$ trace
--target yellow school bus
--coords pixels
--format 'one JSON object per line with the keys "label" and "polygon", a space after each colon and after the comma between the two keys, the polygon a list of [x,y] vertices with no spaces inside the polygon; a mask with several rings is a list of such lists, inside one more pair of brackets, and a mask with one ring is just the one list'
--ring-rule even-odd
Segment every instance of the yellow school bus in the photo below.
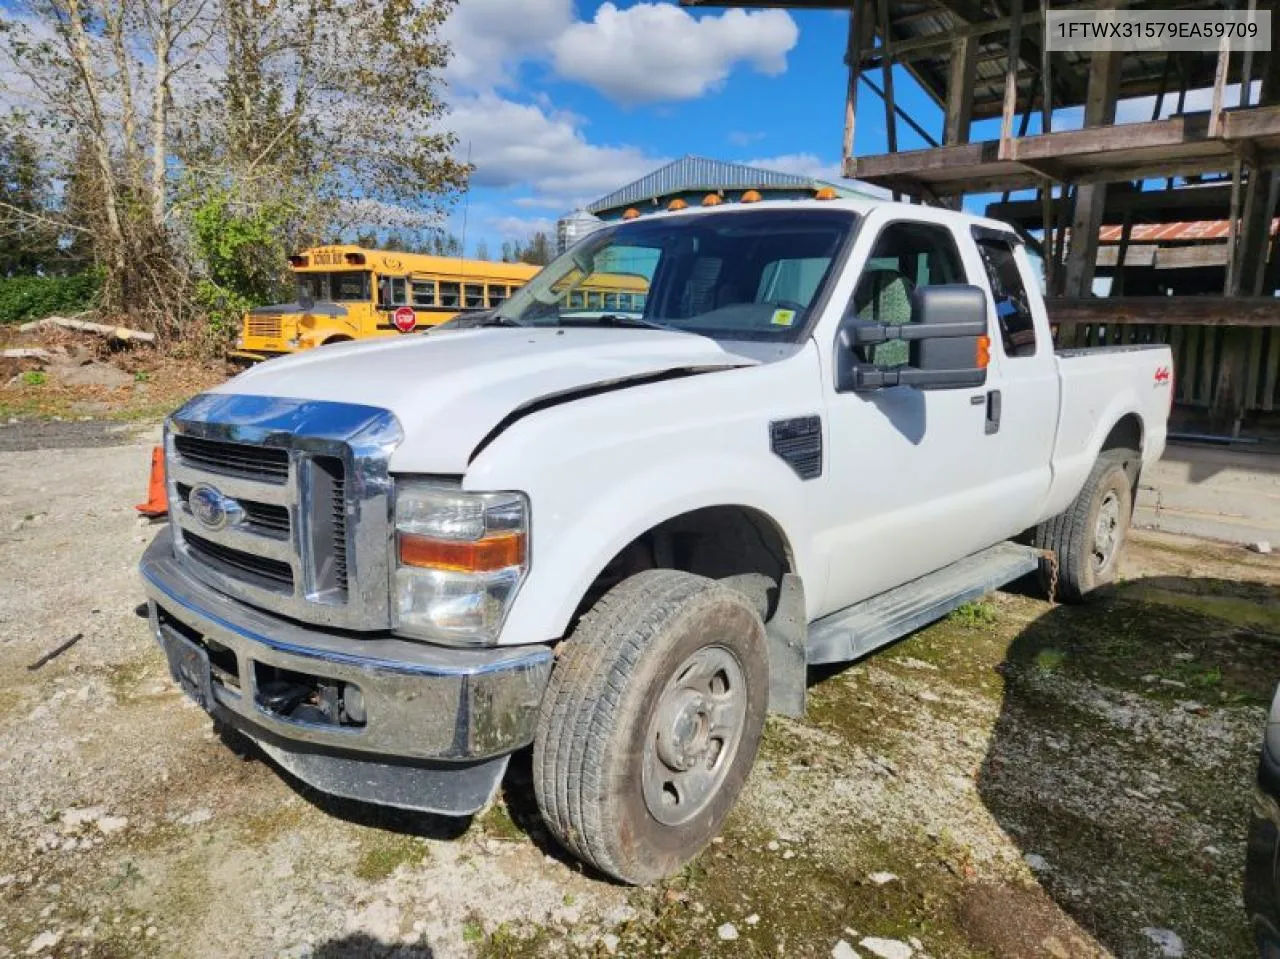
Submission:
{"label": "yellow school bus", "polygon": [[289,259],[298,286],[295,303],[258,307],[245,314],[232,358],[251,361],[337,342],[381,336],[398,336],[445,322],[461,312],[497,307],[541,269],[524,263],[505,263],[367,249],[352,245],[333,245],[307,249]]}

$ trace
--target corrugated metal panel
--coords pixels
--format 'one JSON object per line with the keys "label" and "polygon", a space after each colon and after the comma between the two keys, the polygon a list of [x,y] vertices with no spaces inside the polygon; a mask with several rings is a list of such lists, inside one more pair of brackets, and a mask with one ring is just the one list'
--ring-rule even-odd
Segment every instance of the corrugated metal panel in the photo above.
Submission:
{"label": "corrugated metal panel", "polygon": [[623,187],[587,205],[586,209],[593,213],[622,206],[629,206],[654,198],[687,191],[724,189],[733,190],[760,189],[815,189],[822,183],[814,178],[688,155],[670,163]]}

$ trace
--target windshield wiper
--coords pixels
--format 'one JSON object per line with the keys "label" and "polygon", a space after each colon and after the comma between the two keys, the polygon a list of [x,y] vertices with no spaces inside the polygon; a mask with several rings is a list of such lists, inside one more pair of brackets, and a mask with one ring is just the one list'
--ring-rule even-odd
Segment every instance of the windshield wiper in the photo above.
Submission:
{"label": "windshield wiper", "polygon": [[593,319],[600,325],[670,330],[671,327],[653,320],[640,317],[618,314],[604,314]]}

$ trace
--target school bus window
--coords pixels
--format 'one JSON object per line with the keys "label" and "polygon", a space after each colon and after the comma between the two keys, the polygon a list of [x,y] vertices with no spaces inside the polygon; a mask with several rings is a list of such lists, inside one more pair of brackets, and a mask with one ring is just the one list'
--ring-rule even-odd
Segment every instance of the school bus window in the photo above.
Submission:
{"label": "school bus window", "polygon": [[436,286],[434,281],[414,281],[411,285],[412,289],[413,305],[427,307],[434,306],[436,298]]}
{"label": "school bus window", "polygon": [[614,310],[618,309],[618,294],[616,293],[609,292],[604,294],[603,302],[605,309],[610,309]]}
{"label": "school bus window", "polygon": [[625,311],[632,311],[632,296],[628,293],[618,294],[618,309]]}
{"label": "school bus window", "polygon": [[633,299],[633,309],[641,312],[644,310],[646,301],[646,294],[634,294]]}
{"label": "school bus window", "polygon": [[506,287],[501,285],[489,285],[487,289],[488,295],[488,305],[491,307],[499,307],[506,299]]}
{"label": "school bus window", "polygon": [[444,307],[457,309],[460,305],[460,284],[453,282],[440,282],[440,305]]}
{"label": "school bus window", "polygon": [[476,309],[484,307],[484,286],[481,284],[465,284],[464,288],[465,298],[465,306],[469,309]]}
{"label": "school bus window", "polygon": [[587,309],[598,309],[602,308],[602,296],[600,292],[594,291],[587,291]]}
{"label": "school bus window", "polygon": [[407,305],[407,284],[405,278],[383,277],[379,281],[379,301],[383,307]]}
{"label": "school bus window", "polygon": [[568,306],[572,309],[581,309],[584,305],[584,293],[578,289],[570,292],[568,299]]}

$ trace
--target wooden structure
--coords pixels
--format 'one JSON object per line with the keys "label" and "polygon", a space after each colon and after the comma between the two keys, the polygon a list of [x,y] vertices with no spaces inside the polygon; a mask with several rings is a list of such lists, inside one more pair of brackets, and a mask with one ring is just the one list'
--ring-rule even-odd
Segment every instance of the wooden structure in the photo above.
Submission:
{"label": "wooden structure", "polygon": [[[1280,353],[1280,278],[1273,235],[1280,157],[1280,53],[1206,52],[1081,53],[1047,51],[1044,30],[1049,0],[681,0],[686,6],[773,7],[849,10],[843,154],[844,172],[920,202],[959,206],[966,194],[1003,193],[987,212],[1014,224],[1044,262],[1050,309],[1061,344],[1163,341],[1176,346],[1179,401],[1207,416],[1212,429],[1235,433],[1246,413],[1275,409]],[[1215,245],[1134,243],[1132,233],[1139,225],[1221,220],[1226,235]],[[877,155],[855,155],[858,89],[872,88],[883,104],[888,149]],[[1277,0],[1129,0],[1126,8],[1270,10],[1275,24]],[[910,75],[939,110],[936,126],[900,108],[894,92],[895,65]],[[1171,287],[1152,286],[1149,274],[1157,256],[1169,266],[1190,259]],[[1054,129],[1055,112],[1078,107],[1084,122],[1078,129]],[[975,121],[1000,119],[999,137],[973,140]],[[898,133],[909,128],[928,146],[900,151]],[[1209,109],[1188,110],[1193,91],[1209,91]],[[1111,278],[1112,297],[1093,296],[1097,277]],[[1132,117],[1133,100],[1151,97],[1149,116]],[[1053,4],[1054,11],[1096,6],[1080,0]],[[1227,106],[1233,84],[1245,94],[1239,105]],[[1114,243],[1099,243],[1106,227],[1119,228]],[[1176,297],[1131,296],[1130,292],[1178,292]],[[1127,122],[1116,125],[1118,105],[1125,102]],[[1009,197],[1019,191],[1035,191],[1032,198]]]}

